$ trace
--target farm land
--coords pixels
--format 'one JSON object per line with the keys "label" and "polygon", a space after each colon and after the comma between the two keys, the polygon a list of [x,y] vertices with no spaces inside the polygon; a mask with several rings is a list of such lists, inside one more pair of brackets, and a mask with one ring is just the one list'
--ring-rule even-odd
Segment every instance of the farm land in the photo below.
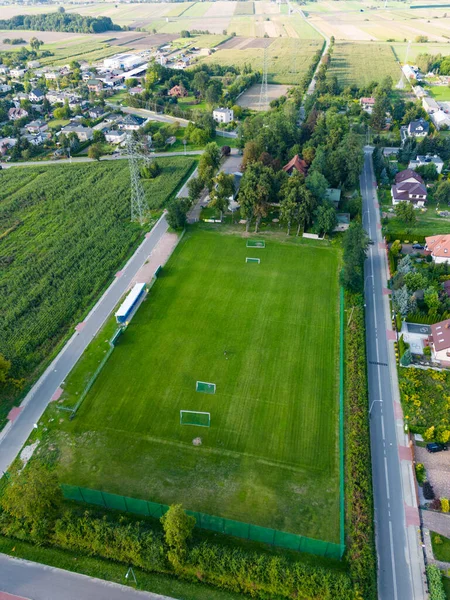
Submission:
{"label": "farm land", "polygon": [[[0,352],[12,359],[14,377],[31,381],[73,326],[95,301],[105,286],[135,248],[142,237],[144,231],[137,225],[130,222],[130,184],[128,162],[122,160],[95,164],[43,166],[29,168],[14,168],[2,172],[2,186],[0,192],[0,249],[4,268],[0,272],[0,288],[7,290],[0,318]],[[159,160],[163,172],[155,179],[144,182],[155,220],[165,204],[181,185],[195,164],[191,157],[172,157]],[[12,393],[0,403],[0,426],[4,423],[9,410],[17,399],[17,393]]]}
{"label": "farm land", "polygon": [[[339,492],[337,428],[338,414],[338,333],[339,311],[338,291],[339,251],[330,246],[318,246],[271,234],[264,249],[246,249],[246,238],[227,227],[219,231],[204,225],[187,232],[146,300],[127,329],[73,421],[49,422],[50,432],[40,449],[56,448],[60,481],[167,503],[182,502],[185,508],[335,542],[339,540]],[[81,360],[66,382],[62,405],[74,406],[81,384],[89,377]],[[211,412],[211,428],[180,426],[180,409]],[[216,383],[215,395],[196,393],[196,380]],[[248,254],[260,256],[262,264],[246,264]],[[201,435],[202,445],[196,448],[191,441]],[[53,404],[45,414],[61,413]],[[110,331],[99,334],[99,343],[109,336]],[[85,361],[97,362],[87,354]],[[330,293],[322,293],[324,283]]]}

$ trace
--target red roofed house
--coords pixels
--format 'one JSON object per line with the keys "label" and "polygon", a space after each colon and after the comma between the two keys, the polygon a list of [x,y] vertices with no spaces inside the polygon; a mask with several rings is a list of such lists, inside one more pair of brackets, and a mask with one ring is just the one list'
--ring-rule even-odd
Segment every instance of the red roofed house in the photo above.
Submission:
{"label": "red roofed house", "polygon": [[401,202],[410,202],[416,207],[422,207],[425,205],[427,198],[427,191],[421,176],[411,169],[406,169],[396,174],[395,179],[395,183],[391,188],[392,201],[395,206]]}
{"label": "red roofed house", "polygon": [[176,85],[168,91],[168,95],[174,97],[184,97],[188,96],[188,92],[185,88],[180,86],[181,85]]}
{"label": "red roofed house", "polygon": [[368,112],[369,114],[372,113],[373,108],[375,104],[375,98],[371,97],[364,97],[360,98],[360,105],[364,111]]}
{"label": "red roofed house", "polygon": [[292,175],[293,171],[295,170],[306,176],[308,170],[308,166],[306,162],[302,159],[296,154],[282,169],[290,175]]}
{"label": "red roofed house", "polygon": [[444,235],[438,235],[426,237],[425,240],[426,241],[425,250],[431,252],[432,259],[436,264],[440,264],[450,262],[450,235]]}
{"label": "red roofed house", "polygon": [[450,367],[450,321],[448,318],[447,320],[431,325],[431,336],[429,337],[429,341],[432,352],[432,358],[443,366],[446,367]]}

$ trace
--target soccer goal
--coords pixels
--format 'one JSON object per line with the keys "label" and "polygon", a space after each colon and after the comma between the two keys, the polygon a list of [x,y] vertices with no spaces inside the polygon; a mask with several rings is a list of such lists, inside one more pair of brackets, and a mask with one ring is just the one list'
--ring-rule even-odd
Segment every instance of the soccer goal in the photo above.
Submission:
{"label": "soccer goal", "polygon": [[258,258],[246,257],[246,263],[255,263],[260,264],[260,258]]}
{"label": "soccer goal", "polygon": [[213,383],[205,382],[201,381],[197,381],[196,384],[196,390],[197,392],[201,392],[209,394],[215,394],[216,389],[216,385]]}
{"label": "soccer goal", "polygon": [[249,239],[248,241],[247,239],[246,247],[251,248],[265,248],[265,241],[263,240],[253,240]]}
{"label": "soccer goal", "polygon": [[185,410],[180,410],[180,425],[190,425],[206,427],[210,427],[210,412],[204,412]]}

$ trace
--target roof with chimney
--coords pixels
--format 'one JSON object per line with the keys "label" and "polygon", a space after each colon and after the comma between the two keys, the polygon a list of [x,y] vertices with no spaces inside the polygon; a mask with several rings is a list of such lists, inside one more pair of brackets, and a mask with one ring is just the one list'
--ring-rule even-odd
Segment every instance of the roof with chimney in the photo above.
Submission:
{"label": "roof with chimney", "polygon": [[439,352],[450,348],[450,319],[431,325],[432,339],[434,346],[435,351]]}
{"label": "roof with chimney", "polygon": [[397,184],[405,181],[411,178],[415,180],[417,182],[423,184],[424,182],[421,176],[413,170],[411,169],[405,169],[405,170],[398,172],[395,176],[395,183]]}
{"label": "roof with chimney", "polygon": [[441,235],[429,236],[425,238],[426,244],[426,250],[430,251],[434,257],[450,257],[450,235],[446,234]]}
{"label": "roof with chimney", "polygon": [[306,176],[308,169],[307,163],[296,154],[282,169],[290,175],[294,169]]}

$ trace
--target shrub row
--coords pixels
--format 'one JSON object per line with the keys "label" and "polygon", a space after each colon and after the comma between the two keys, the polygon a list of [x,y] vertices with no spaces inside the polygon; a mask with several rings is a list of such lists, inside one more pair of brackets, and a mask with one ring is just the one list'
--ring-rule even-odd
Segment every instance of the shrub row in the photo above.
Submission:
{"label": "shrub row", "polygon": [[169,573],[190,581],[202,581],[224,589],[249,595],[262,600],[279,600],[295,598],[306,600],[354,600],[354,593],[352,583],[347,573],[287,560],[281,557],[205,542],[193,542],[188,549],[185,561],[174,569],[167,558],[167,547],[162,533],[152,528],[148,522],[138,522],[130,518],[111,513],[105,516],[87,511],[80,516],[76,507],[69,507],[52,528],[40,529],[35,535],[27,523],[4,512],[0,513],[0,532],[4,535],[30,541],[30,537],[42,544],[80,552],[85,555],[101,557],[137,567],[150,572]]}
{"label": "shrub row", "polygon": [[446,595],[444,587],[442,580],[442,575],[439,569],[436,565],[428,565],[426,568],[426,572],[428,580],[430,600],[446,600]]}
{"label": "shrub row", "polygon": [[363,300],[360,295],[346,294],[346,307],[355,306],[350,323],[347,327],[345,344],[346,358],[346,448],[345,456],[346,466],[346,507],[348,559],[351,577],[356,588],[365,600],[372,600],[376,598],[376,564],[373,519],[373,500],[370,447],[369,443],[370,435],[367,406],[368,401]]}
{"label": "shrub row", "polygon": [[398,239],[402,243],[406,241],[410,243],[416,242],[421,244],[425,244],[425,235],[419,235],[415,233],[399,232],[394,233],[385,233],[385,239],[387,243],[393,242]]}

